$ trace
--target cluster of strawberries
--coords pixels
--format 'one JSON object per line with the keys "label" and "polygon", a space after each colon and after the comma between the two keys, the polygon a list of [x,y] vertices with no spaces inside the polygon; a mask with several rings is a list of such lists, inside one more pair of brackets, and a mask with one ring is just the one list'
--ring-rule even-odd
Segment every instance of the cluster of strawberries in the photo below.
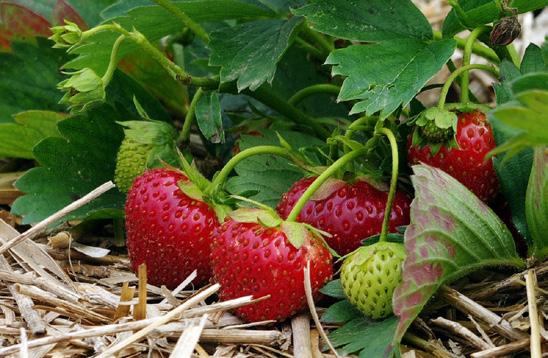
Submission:
{"label": "cluster of strawberries", "polygon": [[[162,168],[149,170],[135,180],[128,193],[126,208],[127,245],[133,270],[143,262],[147,264],[149,283],[174,288],[194,270],[199,272],[195,284],[202,285],[212,280],[221,284],[220,299],[231,299],[246,295],[269,298],[235,311],[245,321],[283,320],[304,308],[306,304],[303,270],[309,262],[313,294],[317,295],[319,290],[333,275],[333,258],[326,244],[343,256],[359,248],[363,239],[376,235],[381,231],[388,194],[362,180],[350,183],[342,181],[308,202],[300,212],[297,220],[327,233],[325,242],[309,231],[298,245],[291,241],[283,221],[307,188],[314,182],[315,176],[298,180],[281,199],[277,207],[278,219],[262,218],[258,213],[255,220],[241,219],[247,216],[228,214],[222,223],[213,207],[204,201],[186,195],[180,188],[181,183],[190,181],[186,175],[175,169]],[[428,145],[419,146],[408,141],[408,158],[410,163],[423,162],[441,168],[459,180],[483,200],[490,200],[496,192],[497,183],[491,160],[485,160],[485,156],[495,145],[492,132],[482,112],[459,114],[458,124],[454,136],[457,146],[443,146],[434,153]],[[410,197],[405,193],[397,191],[389,222],[389,231],[394,232],[398,226],[409,224]]]}

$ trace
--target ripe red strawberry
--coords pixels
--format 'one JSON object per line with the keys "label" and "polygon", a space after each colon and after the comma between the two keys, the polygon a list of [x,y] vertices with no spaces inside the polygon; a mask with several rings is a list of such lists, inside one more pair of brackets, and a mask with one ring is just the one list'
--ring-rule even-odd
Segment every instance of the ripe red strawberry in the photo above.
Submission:
{"label": "ripe red strawberry", "polygon": [[[425,163],[443,170],[458,180],[481,199],[487,202],[496,196],[498,188],[498,182],[491,158],[485,159],[486,155],[496,146],[492,130],[483,112],[477,110],[472,112],[458,114],[455,136],[456,146],[452,144],[453,129],[449,129],[445,132],[447,136],[438,136],[436,140],[429,140],[430,133],[437,130],[428,131],[429,126],[415,127],[415,131],[424,137],[426,144],[422,146],[410,138],[408,142],[408,160],[410,164]],[[440,150],[432,150],[435,145]]]}
{"label": "ripe red strawberry", "polygon": [[298,248],[292,244],[283,228],[284,224],[274,227],[268,227],[261,223],[253,222],[239,222],[229,218],[218,230],[212,245],[211,260],[214,278],[220,285],[220,299],[227,300],[249,295],[257,298],[270,295],[269,299],[239,308],[234,312],[246,321],[283,320],[303,309],[306,305],[303,270],[310,260],[311,283],[314,295],[332,277],[332,255],[315,236],[305,229],[302,245]]}
{"label": "ripe red strawberry", "polygon": [[188,182],[187,176],[176,170],[162,168],[149,170],[136,179],[128,193],[125,209],[126,217],[127,245],[132,268],[135,272],[140,264],[145,262],[147,266],[148,281],[155,286],[164,285],[170,288],[174,288],[184,280],[192,271],[197,270],[198,275],[194,283],[200,285],[206,283],[211,275],[209,260],[211,237],[213,230],[219,225],[215,212],[207,203],[192,198],[184,194],[178,186],[178,182]]}
{"label": "ripe red strawberry", "polygon": [[[326,184],[334,188],[320,199],[312,200],[305,205],[298,217],[298,221],[309,224],[332,235],[326,238],[327,243],[340,255],[345,255],[359,247],[363,239],[380,233],[388,194],[389,193],[379,190],[361,179],[351,184],[340,181],[336,182],[327,182],[319,189],[320,193]],[[282,197],[277,207],[278,212],[282,218],[286,218],[297,201],[312,183],[316,177],[309,177],[297,181]],[[389,223],[389,232],[395,232],[397,227],[409,224],[409,214],[410,198],[402,192],[397,192],[395,198]]]}

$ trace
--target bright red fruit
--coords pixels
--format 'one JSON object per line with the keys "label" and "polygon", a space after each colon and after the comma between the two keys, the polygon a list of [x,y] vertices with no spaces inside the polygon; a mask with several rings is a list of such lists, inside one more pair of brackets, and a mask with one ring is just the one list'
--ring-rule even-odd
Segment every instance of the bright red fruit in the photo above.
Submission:
{"label": "bright red fruit", "polygon": [[[307,223],[318,229],[328,232],[333,237],[325,237],[326,242],[340,255],[346,255],[359,247],[363,239],[380,233],[387,199],[388,193],[381,191],[361,179],[353,183],[345,183],[326,197],[319,200],[311,200],[304,207],[298,217],[298,221]],[[312,184],[316,177],[309,177],[297,181],[282,197],[277,207],[277,211],[282,218],[287,218],[291,210],[307,188]],[[407,225],[409,221],[409,214],[410,198],[402,192],[397,192],[395,198],[389,223],[389,232],[395,232],[398,226]]]}
{"label": "bright red fruit", "polygon": [[198,275],[194,283],[198,285],[206,283],[211,275],[209,260],[211,237],[212,232],[219,224],[214,211],[207,203],[190,198],[181,191],[177,185],[178,181],[188,181],[187,177],[181,172],[164,168],[149,170],[136,179],[128,193],[125,209],[126,217],[127,245],[132,268],[135,272],[141,263],[146,263],[148,280],[153,285],[164,285],[170,288],[174,288],[184,280],[192,271],[197,270]]}
{"label": "bright red fruit", "polygon": [[223,301],[251,294],[256,298],[271,295],[267,300],[239,308],[234,312],[246,321],[283,320],[303,309],[306,305],[303,270],[310,260],[311,283],[314,295],[332,277],[332,258],[330,253],[318,240],[306,238],[299,250],[289,242],[285,233],[280,228],[268,228],[258,223],[242,223],[229,219],[220,227],[212,245],[211,260],[214,278],[221,285],[220,297]]}
{"label": "bright red fruit", "polygon": [[485,202],[494,198],[498,190],[498,182],[491,158],[485,160],[486,154],[496,147],[492,130],[483,112],[474,111],[466,113],[459,113],[455,138],[458,148],[452,148],[442,143],[440,150],[432,156],[431,145],[413,145],[411,140],[408,141],[408,160],[410,164],[416,164],[420,162],[442,169],[459,181]]}

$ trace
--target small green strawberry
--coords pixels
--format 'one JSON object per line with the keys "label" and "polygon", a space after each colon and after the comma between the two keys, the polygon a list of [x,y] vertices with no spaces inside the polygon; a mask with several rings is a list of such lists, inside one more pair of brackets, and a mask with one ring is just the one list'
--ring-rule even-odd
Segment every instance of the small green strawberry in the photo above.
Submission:
{"label": "small green strawberry", "polygon": [[175,143],[176,133],[172,126],[164,122],[148,120],[144,121],[129,121],[119,123],[125,127],[124,131],[125,137],[118,152],[114,179],[120,191],[127,192],[131,186],[136,177],[144,173],[146,169],[154,167],[162,162],[160,161],[173,162],[176,157]]}
{"label": "small green strawberry", "polygon": [[401,271],[403,262],[406,256],[403,245],[390,242],[379,242],[372,245],[359,248],[345,259],[341,271],[341,282],[345,293],[351,303],[367,316],[374,319],[380,319],[392,315],[392,296],[395,289],[401,281],[402,275]]}

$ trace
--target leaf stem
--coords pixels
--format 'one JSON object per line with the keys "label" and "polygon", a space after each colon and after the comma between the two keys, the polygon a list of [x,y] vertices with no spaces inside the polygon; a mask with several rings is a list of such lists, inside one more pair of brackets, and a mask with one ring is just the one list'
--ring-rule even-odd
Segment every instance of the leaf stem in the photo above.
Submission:
{"label": "leaf stem", "polygon": [[[497,54],[492,49],[477,42],[474,42],[472,46],[472,52],[477,55],[482,57],[492,62],[492,63],[499,64],[501,61]],[[458,49],[459,48],[463,50],[466,44],[466,39],[459,37],[455,35],[453,38],[456,41]],[[439,40],[443,38],[443,34],[439,31],[434,31],[434,39]]]}
{"label": "leaf stem", "polygon": [[325,58],[334,50],[334,45],[327,40],[323,35],[311,29],[308,24],[304,24],[302,30],[304,35],[316,43],[321,50]]}
{"label": "leaf stem", "polygon": [[184,12],[173,3],[169,0],[152,0],[157,4],[165,9],[171,13],[176,17],[197,36],[206,44],[209,42],[209,37],[207,33],[202,26],[193,20]]}
{"label": "leaf stem", "polygon": [[189,140],[192,122],[195,117],[195,112],[196,106],[199,100],[203,96],[203,91],[201,87],[197,89],[197,90],[193,97],[188,110],[186,114],[182,128],[176,143],[181,144],[186,142]]}
{"label": "leaf stem", "polygon": [[298,35],[295,39],[295,43],[299,45],[301,47],[311,55],[322,61],[325,59],[322,52],[315,47],[310,44],[300,37]]}
{"label": "leaf stem", "polygon": [[359,157],[365,153],[369,149],[364,147],[353,151],[346,154],[341,157],[327,168],[322,174],[317,177],[298,200],[288,216],[286,221],[294,222],[297,218],[303,208],[313,195],[320,187],[323,183],[349,162]]}
{"label": "leaf stem", "polygon": [[309,116],[292,105],[288,103],[265,85],[264,85],[255,90],[256,91],[245,90],[244,93],[254,98],[267,105],[281,114],[293,120],[297,123],[300,122],[312,128],[319,135],[325,138],[329,137],[330,135],[329,131],[324,128],[321,124],[315,121],[315,119]]}
{"label": "leaf stem", "polygon": [[[472,50],[473,45],[481,34],[489,30],[489,27],[485,26],[481,26],[476,28],[471,32],[466,41],[463,53],[463,66],[469,65],[471,60]],[[461,103],[469,103],[469,71],[464,71],[461,76],[461,94],[460,99]]]}
{"label": "leaf stem", "polygon": [[390,129],[386,128],[381,128],[376,131],[380,134],[384,134],[388,139],[390,143],[392,159],[392,170],[390,186],[386,204],[382,227],[379,239],[379,242],[385,242],[387,239],[390,218],[397,187],[398,172],[399,166],[399,158],[397,142],[395,137],[393,133]]}
{"label": "leaf stem", "polygon": [[110,82],[117,67],[118,63],[118,58],[119,49],[121,44],[126,38],[126,36],[122,34],[116,40],[113,45],[111,52],[109,63],[107,69],[105,73],[102,77],[103,86],[106,87]]}
{"label": "leaf stem", "polygon": [[251,156],[266,154],[270,154],[277,155],[291,159],[293,159],[291,150],[283,147],[275,146],[255,146],[242,151],[230,159],[214,178],[207,194],[210,196],[214,196],[222,188],[228,177],[237,164]]}
{"label": "leaf stem", "polygon": [[445,105],[445,101],[450,87],[454,80],[462,73],[473,69],[477,69],[487,71],[492,73],[496,76],[499,76],[499,71],[494,67],[489,65],[477,64],[472,64],[465,66],[463,66],[457,69],[449,76],[444,85],[441,91],[438,106],[439,109],[443,109]]}
{"label": "leaf stem", "polygon": [[505,50],[506,50],[512,62],[516,68],[520,68],[521,64],[520,56],[519,55],[516,49],[513,44],[508,44],[510,45],[505,46]]}
{"label": "leaf stem", "polygon": [[288,104],[295,106],[303,100],[312,95],[319,93],[338,94],[340,90],[339,86],[331,84],[315,84],[317,85],[312,85],[304,88],[298,91],[288,100]]}

